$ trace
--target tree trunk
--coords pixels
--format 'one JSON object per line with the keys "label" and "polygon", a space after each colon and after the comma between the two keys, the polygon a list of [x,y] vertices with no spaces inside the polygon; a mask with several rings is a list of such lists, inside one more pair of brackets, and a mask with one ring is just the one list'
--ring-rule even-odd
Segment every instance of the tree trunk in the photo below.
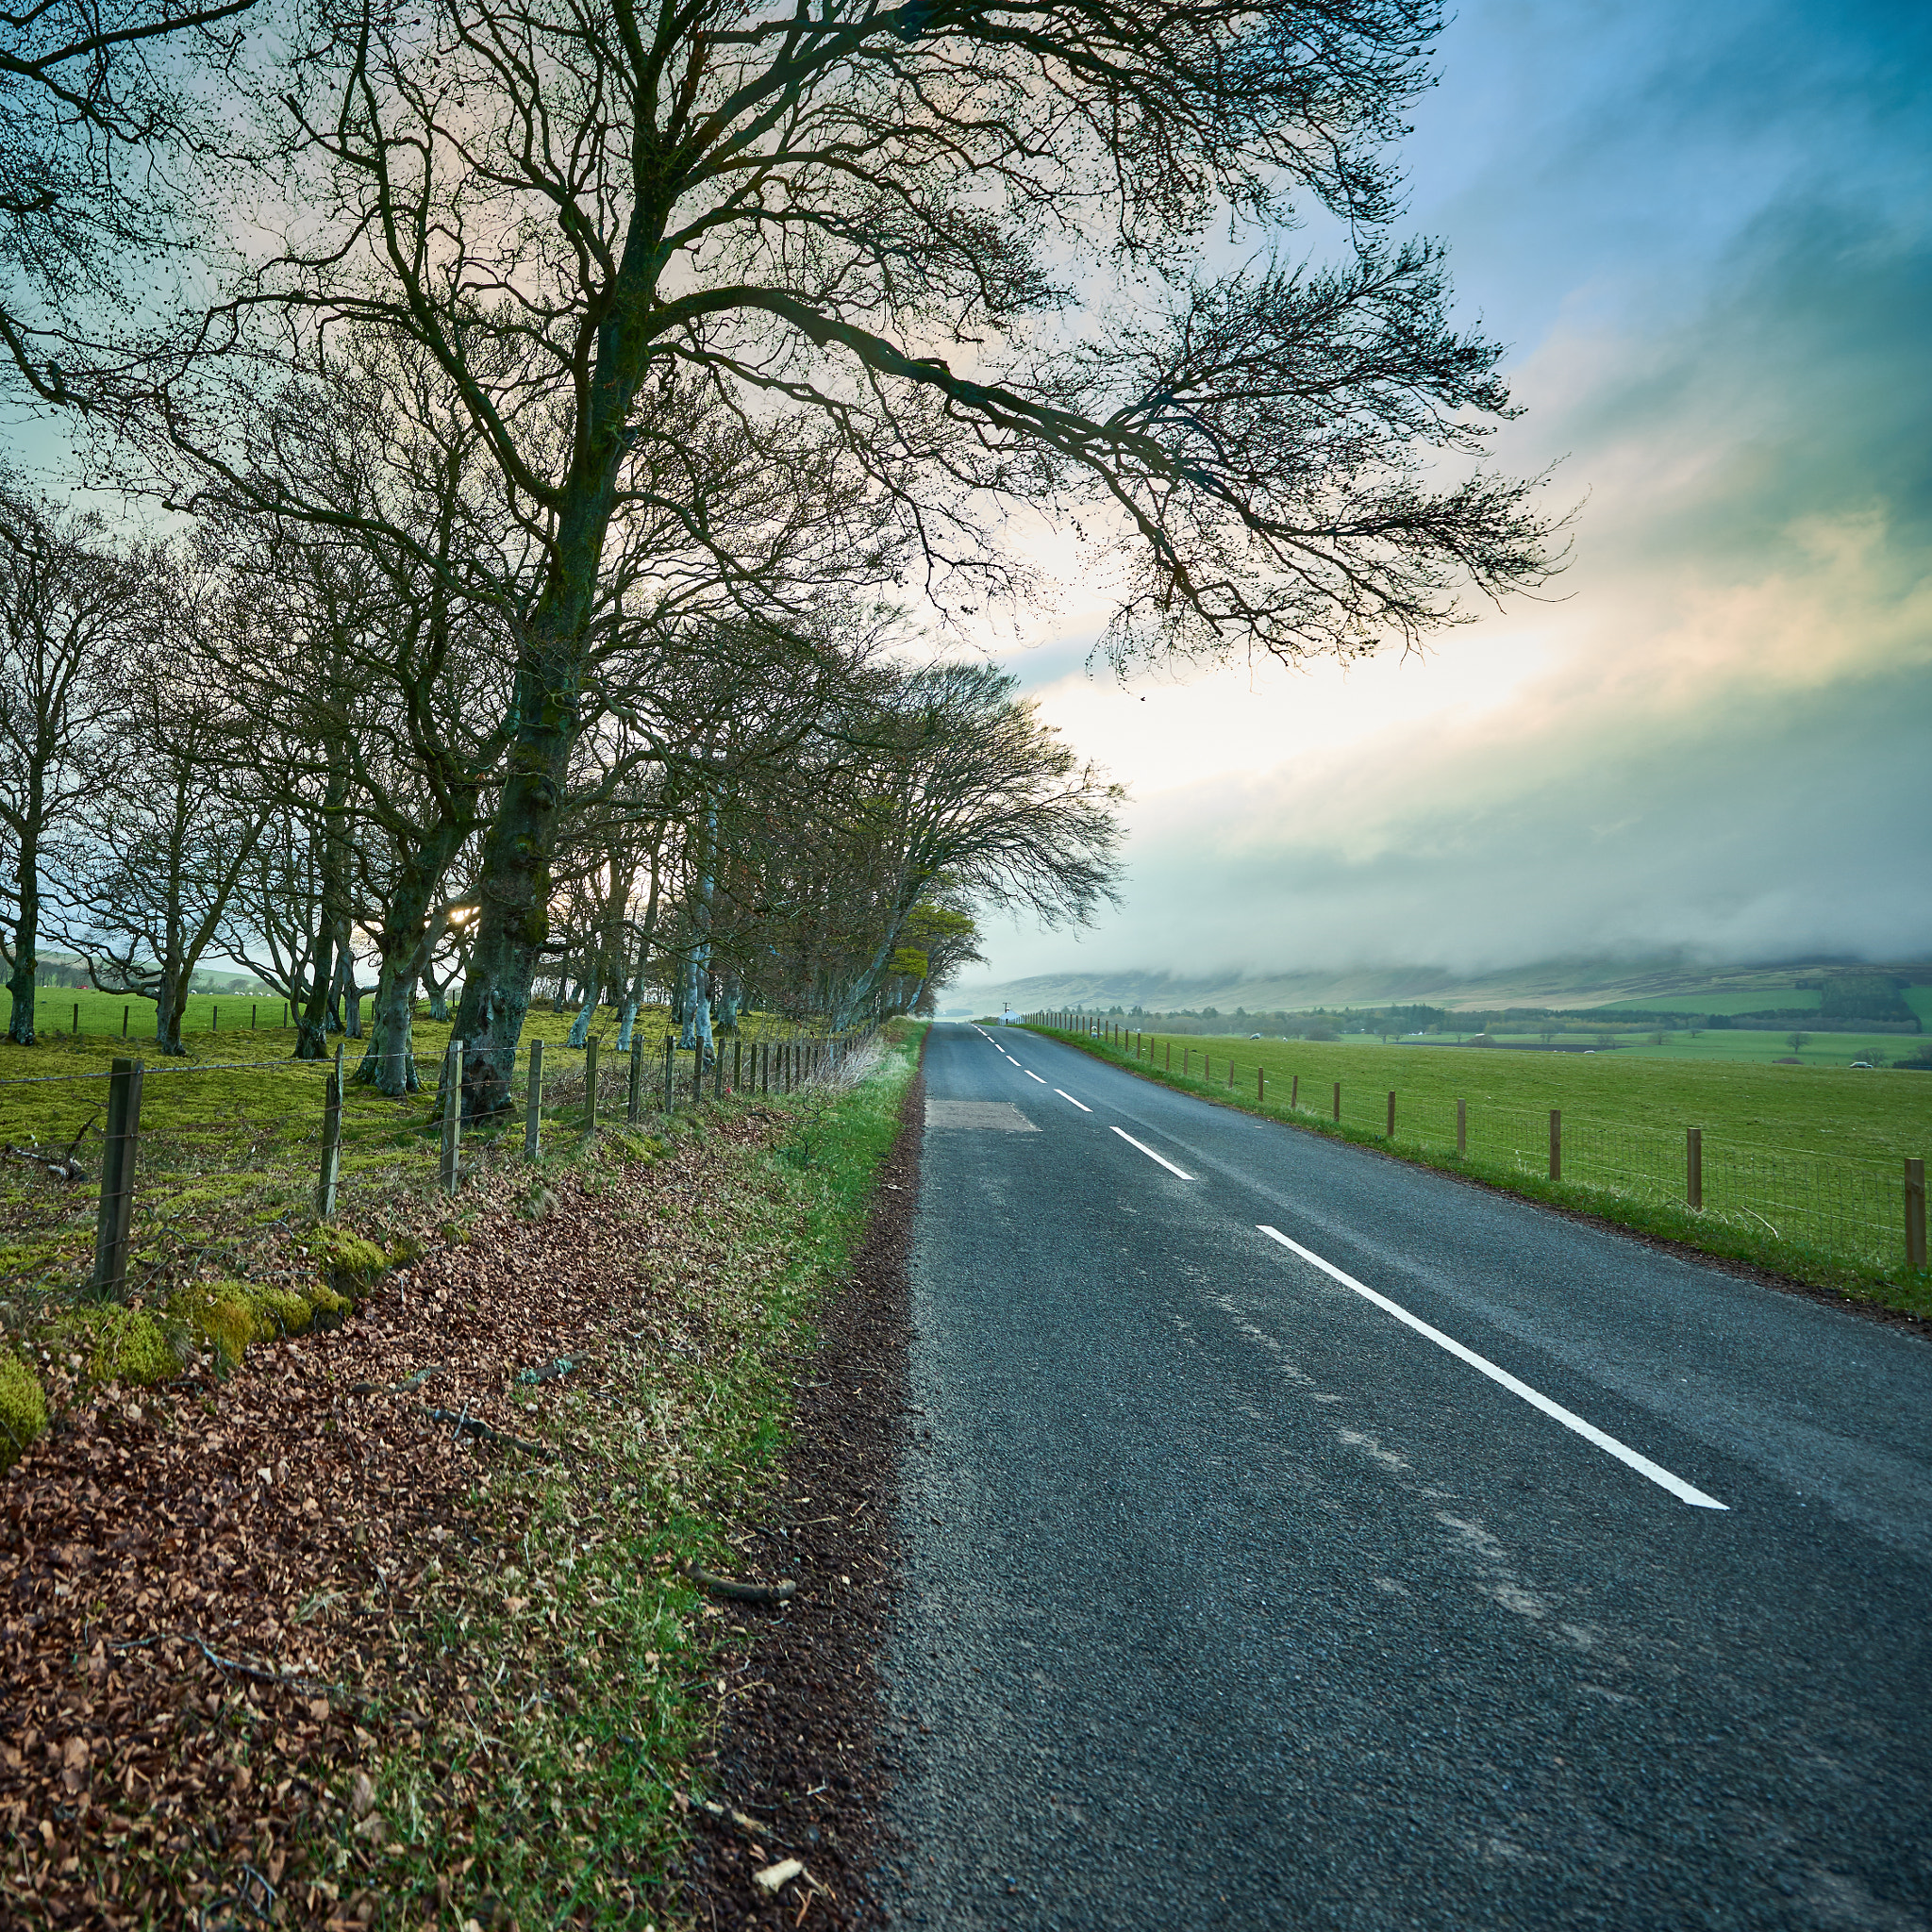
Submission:
{"label": "tree trunk", "polygon": [[634,970],[625,997],[616,1051],[626,1055],[631,1049],[633,1029],[648,970],[659,905],[659,859],[661,848],[661,824],[650,850],[649,860],[651,882]]}
{"label": "tree trunk", "polygon": [[326,1058],[326,1028],[330,988],[334,975],[333,929],[325,925],[319,936],[312,962],[312,976],[307,1000],[295,1013],[296,1043],[294,1058],[299,1060],[317,1060]]}
{"label": "tree trunk", "polygon": [[574,647],[519,667],[516,699],[521,722],[509,771],[483,852],[481,910],[455,1028],[478,1070],[475,1084],[465,1081],[464,1104],[483,1113],[508,1107],[514,1057],[529,1004],[532,982],[549,930],[550,866],[568,761],[577,730],[576,694],[581,681],[580,651]]}
{"label": "tree trunk", "polygon": [[190,971],[184,971],[177,958],[170,958],[157,976],[156,1003],[157,1007],[156,1034],[157,1051],[164,1056],[185,1057],[186,1052],[181,1034]]}
{"label": "tree trunk", "polygon": [[35,1044],[37,950],[39,899],[37,853],[34,840],[23,838],[17,867],[18,921],[15,924],[12,971],[8,984],[12,999],[7,1038],[19,1044]]}
{"label": "tree trunk", "polygon": [[395,953],[384,956],[373,997],[369,1043],[353,1077],[356,1081],[375,1085],[377,1091],[392,1098],[420,1090],[412,1051],[413,994],[417,974],[408,969],[415,964],[414,948],[407,958]]}
{"label": "tree trunk", "polygon": [[[551,869],[571,758],[582,725],[580,706],[587,670],[586,639],[635,391],[647,364],[646,345],[636,330],[645,294],[634,264],[625,262],[625,294],[599,329],[589,411],[560,503],[545,587],[520,652],[513,698],[517,729],[494,818],[484,844],[480,875],[481,913],[469,958],[457,1027],[479,1069],[474,1104],[466,1081],[465,1107],[491,1113],[508,1107],[514,1060],[536,972],[549,936]],[[633,242],[641,242],[648,216],[633,208]]]}
{"label": "tree trunk", "polygon": [[353,951],[351,921],[344,917],[338,944],[343,1008],[342,1026],[346,1040],[362,1039],[361,1003],[365,990],[357,982]]}

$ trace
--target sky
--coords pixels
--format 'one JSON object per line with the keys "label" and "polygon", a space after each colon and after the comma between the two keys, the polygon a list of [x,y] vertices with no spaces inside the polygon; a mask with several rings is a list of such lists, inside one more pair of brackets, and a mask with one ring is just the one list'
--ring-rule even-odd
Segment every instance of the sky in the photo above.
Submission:
{"label": "sky", "polygon": [[1803,957],[1932,958],[1932,8],[1729,0],[1695,9],[1659,0],[1466,0],[1440,44],[1440,83],[1412,116],[1408,228],[1450,242],[1460,316],[1511,345],[1506,372],[1526,414],[1498,437],[1497,461],[1530,473],[1557,461],[1556,501],[1575,508],[1571,562],[1551,593],[1440,635],[1427,656],[1290,673],[1272,664],[1122,686],[1082,662],[1105,614],[1063,595],[1043,631],[1001,654],[1051,724],[1131,789],[1122,905],[1076,933],[990,918],[978,985],[1045,974],[1143,970],[1191,975],[1418,964],[1473,973],[1560,957],[1682,953],[1718,962]]}

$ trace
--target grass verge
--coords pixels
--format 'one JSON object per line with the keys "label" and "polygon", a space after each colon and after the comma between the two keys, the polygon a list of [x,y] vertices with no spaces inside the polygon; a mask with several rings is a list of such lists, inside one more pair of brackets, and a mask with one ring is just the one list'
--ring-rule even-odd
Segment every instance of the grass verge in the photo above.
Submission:
{"label": "grass verge", "polygon": [[[446,1608],[430,1641],[468,1654],[483,1678],[473,1720],[437,1739],[410,1735],[386,1757],[371,1795],[386,1824],[375,1924],[413,1927],[454,1900],[482,1925],[668,1925],[681,1915],[660,1888],[691,1803],[692,1764],[731,1687],[746,1627],[687,1585],[684,1563],[742,1574],[741,1524],[757,1513],[786,1443],[791,1372],[816,1338],[815,1316],[862,1240],[875,1175],[898,1136],[900,1104],[917,1062],[916,1045],[902,1040],[857,1084],[792,1095],[779,1139],[720,1143],[689,1226],[705,1261],[668,1258],[654,1279],[713,1342],[695,1351],[625,1350],[608,1361],[605,1401],[583,1396],[570,1412],[579,1449],[600,1459],[594,1491],[574,1474],[534,1468],[493,1496],[492,1560],[473,1570],[467,1617]],[[333,1856],[347,1870],[346,1845],[339,1833]]]}
{"label": "grass verge", "polygon": [[0,1824],[21,1855],[0,1876],[0,1918],[41,1926],[274,1923],[343,1928],[677,1924],[668,1879],[706,1740],[746,1666],[741,1622],[686,1582],[687,1562],[743,1576],[758,1568],[747,1530],[777,1474],[796,1371],[863,1235],[875,1174],[893,1144],[917,1041],[903,1027],[858,1080],[777,1100],[729,1101],[677,1117],[654,1141],[610,1133],[488,1177],[438,1241],[375,1286],[340,1329],[288,1335],[157,1388],[77,1383],[54,1426],[8,1475],[0,1590],[10,1605],[0,1662]]}

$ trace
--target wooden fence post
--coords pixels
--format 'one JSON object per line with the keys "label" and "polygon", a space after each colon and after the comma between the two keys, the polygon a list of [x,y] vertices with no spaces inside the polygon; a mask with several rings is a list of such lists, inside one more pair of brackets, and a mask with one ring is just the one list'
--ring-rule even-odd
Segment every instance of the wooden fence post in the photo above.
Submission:
{"label": "wooden fence post", "polygon": [[342,1045],[338,1042],[334,1062],[325,1083],[322,1154],[316,1209],[318,1217],[324,1220],[332,1218],[335,1210],[340,1161],[342,1089]]}
{"label": "wooden fence post", "polygon": [[663,1078],[663,1109],[668,1117],[675,1109],[675,1035],[667,1034],[665,1041],[665,1050]]}
{"label": "wooden fence post", "polygon": [[128,1033],[131,1007],[124,1005],[124,1022],[122,1037],[126,1040]]}
{"label": "wooden fence post", "polygon": [[1922,1158],[1907,1158],[1905,1162],[1905,1208],[1907,1263],[1909,1268],[1924,1270],[1927,1264],[1924,1162]]}
{"label": "wooden fence post", "polygon": [[629,1052],[626,1117],[628,1124],[635,1125],[641,1123],[643,1104],[643,1044],[641,1033],[634,1032]]}
{"label": "wooden fence post", "polygon": [[117,1058],[112,1061],[98,1211],[96,1251],[92,1288],[96,1295],[117,1298],[124,1292],[139,1140],[143,1062]]}
{"label": "wooden fence post", "polygon": [[442,1110],[441,1156],[441,1183],[445,1194],[453,1197],[458,1192],[461,1133],[464,1042],[453,1037],[446,1051],[441,1090]]}
{"label": "wooden fence post", "polygon": [[532,1041],[526,1085],[525,1136],[525,1157],[534,1159],[539,1157],[541,1142],[541,1100],[543,1076],[543,1041],[540,1039]]}
{"label": "wooden fence post", "polygon": [[1703,1206],[1702,1131],[1698,1126],[1686,1129],[1686,1201],[1690,1208],[1701,1210]]}
{"label": "wooden fence post", "polygon": [[74,1036],[77,1039],[80,1033],[79,1019],[79,1002],[74,1002],[73,1014],[74,1022],[73,1028]]}
{"label": "wooden fence post", "polygon": [[597,1085],[599,1052],[599,1042],[594,1037],[586,1041],[585,1052],[586,1105],[587,1111],[586,1132],[594,1132],[597,1125]]}
{"label": "wooden fence post", "polygon": [[250,1010],[250,1030],[258,1030],[258,1008],[257,1003],[251,1002]]}
{"label": "wooden fence post", "polygon": [[713,1100],[723,1100],[724,1090],[724,1072],[722,1049],[714,1045],[713,1059]]}
{"label": "wooden fence post", "polygon": [[1299,1077],[1298,1074],[1291,1075],[1290,1109],[1293,1111],[1298,1110],[1298,1091]]}
{"label": "wooden fence post", "polygon": [[733,1067],[731,1084],[732,1091],[735,1095],[741,1088],[742,1059],[743,1042],[741,1037],[733,1039]]}
{"label": "wooden fence post", "polygon": [[1458,1098],[1457,1102],[1457,1150],[1458,1157],[1467,1157],[1467,1106],[1465,1098]]}
{"label": "wooden fence post", "polygon": [[1558,1183],[1561,1179],[1561,1118],[1560,1109],[1551,1109],[1549,1119],[1549,1180]]}
{"label": "wooden fence post", "polygon": [[1395,1138],[1396,1091],[1389,1091],[1387,1097],[1387,1124],[1385,1138],[1391,1141]]}
{"label": "wooden fence post", "polygon": [[1257,1107],[1265,1105],[1265,1079],[1264,1071],[1257,1066]]}
{"label": "wooden fence post", "polygon": [[[218,1003],[211,1007],[211,1032],[218,1034],[219,1028],[219,1008]],[[78,1009],[76,1005],[76,1022]]]}
{"label": "wooden fence post", "polygon": [[1172,1042],[1170,1039],[1165,1047],[1165,1072],[1171,1075],[1172,1070]]}
{"label": "wooden fence post", "polygon": [[1341,1082],[1336,1081],[1333,1088],[1333,1120],[1335,1124],[1340,1124],[1341,1114]]}

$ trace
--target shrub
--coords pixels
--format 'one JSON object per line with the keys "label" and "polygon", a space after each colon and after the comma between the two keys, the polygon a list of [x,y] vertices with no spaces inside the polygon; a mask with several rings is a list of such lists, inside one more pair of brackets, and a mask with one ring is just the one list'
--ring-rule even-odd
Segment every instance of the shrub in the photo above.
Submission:
{"label": "shrub", "polygon": [[0,1471],[6,1471],[46,1427],[48,1420],[44,1395],[34,1371],[9,1349],[0,1345]]}

